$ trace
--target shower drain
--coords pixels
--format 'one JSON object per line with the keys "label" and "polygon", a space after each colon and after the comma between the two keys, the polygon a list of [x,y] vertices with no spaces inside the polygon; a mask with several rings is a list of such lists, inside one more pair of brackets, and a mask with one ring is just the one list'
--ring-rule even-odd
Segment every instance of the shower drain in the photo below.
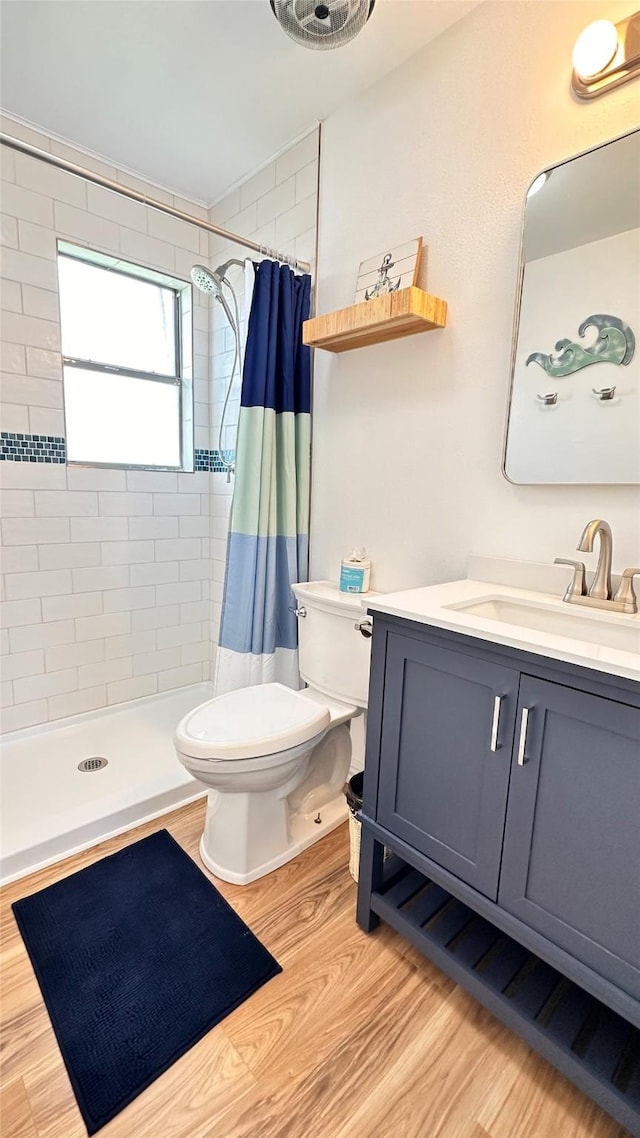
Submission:
{"label": "shower drain", "polygon": [[81,772],[93,772],[104,768],[108,763],[107,758],[99,756],[94,756],[85,759],[80,762],[77,769]]}

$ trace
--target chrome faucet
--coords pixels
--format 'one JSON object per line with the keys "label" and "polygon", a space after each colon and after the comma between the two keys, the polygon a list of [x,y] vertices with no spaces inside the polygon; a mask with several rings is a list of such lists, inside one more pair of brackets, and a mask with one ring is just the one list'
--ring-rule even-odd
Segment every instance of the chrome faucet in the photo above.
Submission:
{"label": "chrome faucet", "polygon": [[612,596],[611,572],[612,560],[612,533],[609,524],[601,519],[593,519],[584,528],[577,547],[579,551],[592,552],[595,537],[599,534],[600,540],[599,558],[596,571],[587,592],[585,563],[559,558],[555,559],[554,564],[571,565],[574,569],[573,579],[566,590],[563,599],[566,603],[572,603],[614,611],[634,614],[638,612],[638,606],[633,584],[633,577],[640,573],[640,568],[628,568],[622,573],[616,595]]}

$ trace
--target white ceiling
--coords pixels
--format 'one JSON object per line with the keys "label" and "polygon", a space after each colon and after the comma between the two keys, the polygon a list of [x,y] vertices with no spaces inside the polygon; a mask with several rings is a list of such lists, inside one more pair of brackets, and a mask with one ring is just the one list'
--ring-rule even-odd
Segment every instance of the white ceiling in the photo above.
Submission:
{"label": "white ceiling", "polygon": [[267,0],[5,0],[2,4],[1,105],[13,114],[159,184],[209,204],[217,199],[234,183],[268,161],[295,138],[409,57],[476,6],[479,0],[379,0],[366,27],[355,41],[335,51],[316,52],[295,45],[278,26]]}

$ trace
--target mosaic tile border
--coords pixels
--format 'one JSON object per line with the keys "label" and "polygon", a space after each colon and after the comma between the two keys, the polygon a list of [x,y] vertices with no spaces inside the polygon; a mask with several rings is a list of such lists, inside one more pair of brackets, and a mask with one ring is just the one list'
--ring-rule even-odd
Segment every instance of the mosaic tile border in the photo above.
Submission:
{"label": "mosaic tile border", "polygon": [[[64,464],[66,460],[66,442],[64,437],[35,435],[7,432],[0,432],[0,461],[10,461],[55,464]],[[202,471],[220,473],[226,473],[227,469],[223,461],[219,450],[196,449],[194,453],[194,472]],[[227,464],[235,460],[235,451],[224,451]]]}
{"label": "mosaic tile border", "polygon": [[[227,467],[222,460],[221,452],[218,450],[196,449],[194,453],[194,471],[208,471],[218,473],[227,473]],[[235,459],[235,451],[225,449],[224,454],[227,463],[233,463]]]}
{"label": "mosaic tile border", "polygon": [[66,445],[64,437],[35,435],[7,432],[0,432],[0,461],[10,461],[55,464],[64,464],[66,460]]}

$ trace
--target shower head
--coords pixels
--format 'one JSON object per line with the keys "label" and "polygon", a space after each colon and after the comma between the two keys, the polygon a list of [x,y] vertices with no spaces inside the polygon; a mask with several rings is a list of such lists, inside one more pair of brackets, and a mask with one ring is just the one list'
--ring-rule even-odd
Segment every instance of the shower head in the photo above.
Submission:
{"label": "shower head", "polygon": [[230,259],[213,271],[200,264],[194,265],[190,274],[193,284],[203,293],[214,296],[222,306],[232,329],[236,333],[236,324],[224,294],[223,287],[225,283],[233,290],[226,276],[227,270],[233,265],[243,266],[243,262],[236,259]]}
{"label": "shower head", "polygon": [[218,275],[218,271],[212,271],[204,266],[198,264],[193,266],[190,274],[193,284],[202,292],[209,295],[220,296],[222,285],[222,278]]}
{"label": "shower head", "polygon": [[222,284],[226,282],[226,274],[229,268],[233,265],[243,266],[243,261],[231,258],[213,270],[199,264],[193,266],[190,275],[192,281],[201,292],[210,295],[221,296]]}
{"label": "shower head", "polygon": [[[223,434],[225,426],[225,418],[237,367],[242,375],[242,359],[239,329],[240,324],[238,299],[231,283],[225,275],[232,265],[243,267],[245,262],[231,258],[213,270],[199,264],[193,266],[190,274],[193,284],[206,295],[212,296],[221,304],[234,336],[235,346],[233,364],[227,385],[218,434],[218,453],[223,467],[227,472],[227,482],[230,482],[231,473],[235,472],[235,463],[225,460],[223,449]],[[231,294],[235,313],[235,319],[224,293],[225,283]]]}

